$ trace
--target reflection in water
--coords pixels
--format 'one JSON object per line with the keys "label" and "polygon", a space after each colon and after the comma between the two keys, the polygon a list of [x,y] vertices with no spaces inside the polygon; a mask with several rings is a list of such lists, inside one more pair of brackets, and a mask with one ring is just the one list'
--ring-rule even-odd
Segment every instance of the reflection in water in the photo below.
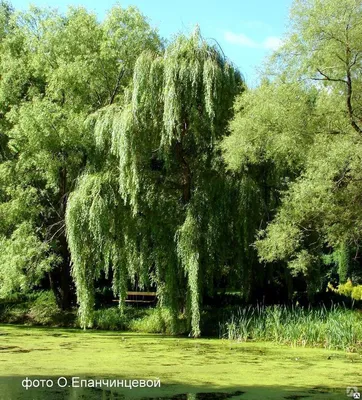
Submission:
{"label": "reflection in water", "polygon": [[240,391],[236,391],[231,393],[217,392],[194,393],[184,394],[180,394],[169,397],[142,397],[141,400],[224,400],[234,398],[243,394],[244,392]]}
{"label": "reflection in water", "polygon": [[[30,388],[27,390],[21,386],[21,379],[17,378],[0,378],[0,400],[90,400],[127,400],[128,398],[125,392],[121,393],[116,389],[96,388],[83,388],[79,387],[75,388],[69,387],[61,388],[57,387],[47,388]],[[240,391],[228,392],[214,392],[186,393],[176,394],[165,396],[149,396],[152,392],[148,393],[145,398],[145,393],[137,395],[136,390],[132,390],[132,400],[216,400],[239,399],[244,392]]]}

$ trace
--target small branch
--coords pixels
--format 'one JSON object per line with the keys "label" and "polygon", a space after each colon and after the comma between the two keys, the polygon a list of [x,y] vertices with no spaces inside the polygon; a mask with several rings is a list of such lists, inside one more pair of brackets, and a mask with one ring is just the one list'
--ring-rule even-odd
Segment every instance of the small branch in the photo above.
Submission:
{"label": "small branch", "polygon": [[350,68],[354,66],[356,64],[358,57],[360,54],[361,53],[356,53],[354,57],[354,59],[350,65]]}
{"label": "small branch", "polygon": [[57,222],[56,222],[53,224],[49,225],[48,229],[50,230],[54,227],[60,224],[65,223],[63,222],[65,221],[61,220]]}
{"label": "small branch", "polygon": [[64,221],[59,221],[64,223],[63,224],[52,236],[51,236],[49,240],[46,241],[49,242],[53,240],[57,235],[57,234],[63,230],[65,231],[65,225]]}
{"label": "small branch", "polygon": [[214,38],[209,38],[209,40],[211,40],[215,41],[216,45],[217,43],[218,48],[223,55],[224,60],[226,60],[227,59],[224,52],[223,51],[223,50],[218,41]]}
{"label": "small branch", "polygon": [[324,73],[319,69],[317,69],[318,73],[322,75],[325,78],[319,78],[321,79],[315,78],[313,79],[318,80],[324,80],[338,82],[346,83],[347,85],[347,81],[343,79],[333,78],[330,77]]}
{"label": "small branch", "polygon": [[346,178],[346,175],[349,171],[350,173],[350,168],[348,164],[344,169],[342,173],[342,176],[338,179],[339,180],[334,183],[336,183],[336,187],[339,187],[342,183],[345,178]]}
{"label": "small branch", "polygon": [[95,89],[95,93],[97,97],[98,103],[101,107],[102,105],[102,100],[100,95],[98,91]]}
{"label": "small branch", "polygon": [[344,64],[346,63],[346,60],[341,57],[338,53],[334,53],[337,58]]}
{"label": "small branch", "polygon": [[348,45],[346,49],[347,59],[346,65],[347,69],[347,95],[346,102],[349,118],[352,126],[355,131],[360,134],[362,133],[362,130],[355,121],[354,118],[352,102],[352,85],[351,70],[349,65],[349,58],[348,56],[350,52]]}
{"label": "small branch", "polygon": [[109,104],[110,105],[112,104],[118,91],[120,84],[122,78],[125,72],[124,68],[123,70],[122,68],[118,75],[116,84],[110,99]]}

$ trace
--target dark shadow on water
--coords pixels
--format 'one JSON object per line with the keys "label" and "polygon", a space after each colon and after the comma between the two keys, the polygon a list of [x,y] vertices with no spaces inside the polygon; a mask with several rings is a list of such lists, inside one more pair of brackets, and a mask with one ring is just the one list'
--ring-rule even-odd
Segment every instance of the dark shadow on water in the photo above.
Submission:
{"label": "dark shadow on water", "polygon": [[49,349],[41,348],[27,349],[23,349],[17,346],[0,346],[0,355],[3,353],[29,353],[35,351],[49,351]]}
{"label": "dark shadow on water", "polygon": [[[58,386],[57,381],[60,376],[52,377],[28,376],[32,380],[52,380],[53,387],[31,387],[27,389],[21,385],[25,377],[0,377],[0,400],[124,400],[237,400],[261,399],[266,400],[301,400],[305,399],[322,400],[335,400],[345,398],[345,388],[332,389],[327,387],[298,387],[278,386],[253,386],[241,385],[237,387],[217,388],[207,384],[198,386],[183,384],[163,384],[158,388],[124,388],[112,388],[105,386],[101,388],[71,387],[72,378],[67,376],[68,384],[64,388]],[[99,380],[129,379],[119,377],[92,378]],[[89,377],[79,377],[78,384],[81,379],[93,379]]]}
{"label": "dark shadow on water", "polygon": [[[146,338],[164,340],[170,340],[179,339],[186,340],[191,343],[194,339],[190,338],[185,335],[168,335],[157,333],[141,333],[129,331],[114,330],[84,329],[74,327],[70,328],[64,327],[51,327],[34,325],[14,324],[6,324],[0,323],[0,328],[13,328],[17,330],[23,330],[24,332],[16,332],[16,336],[34,336],[34,333],[38,332],[53,337],[72,337],[72,334],[84,335],[84,337],[91,336],[96,334],[99,337],[105,336],[110,339],[121,339],[122,337],[128,340],[129,339]],[[0,332],[0,336],[5,336],[12,335],[12,333],[4,332],[6,333]],[[218,337],[207,338],[206,336],[201,339],[215,339]],[[31,328],[31,333],[27,332]]]}
{"label": "dark shadow on water", "polygon": [[141,400],[187,400],[191,399],[196,400],[222,400],[231,399],[241,395],[246,392],[240,391],[236,391],[231,393],[219,392],[210,392],[190,394],[182,394],[176,395],[169,397],[142,397]]}
{"label": "dark shadow on water", "polygon": [[[167,338],[171,339],[178,338],[193,340],[192,338],[189,338],[185,335],[167,335],[156,333],[141,333],[129,331],[115,330],[87,329],[85,330],[81,328],[75,327],[53,327],[37,325],[11,324],[0,323],[0,328],[13,328],[17,330],[21,330],[26,331],[31,330],[33,333],[24,332],[23,335],[28,336],[34,336],[34,332],[38,331],[39,332],[49,333],[49,335],[54,337],[61,336],[68,336],[73,333],[88,335],[94,335],[92,334],[103,335],[110,337],[119,337],[123,336],[150,338]],[[2,336],[11,335],[12,333],[4,332],[6,333],[1,332],[0,335]],[[207,339],[207,337],[203,337],[203,339]],[[213,340],[217,337],[212,337]]]}
{"label": "dark shadow on water", "polygon": [[19,349],[19,347],[17,346],[0,346],[0,352],[4,352],[13,351],[15,349]]}

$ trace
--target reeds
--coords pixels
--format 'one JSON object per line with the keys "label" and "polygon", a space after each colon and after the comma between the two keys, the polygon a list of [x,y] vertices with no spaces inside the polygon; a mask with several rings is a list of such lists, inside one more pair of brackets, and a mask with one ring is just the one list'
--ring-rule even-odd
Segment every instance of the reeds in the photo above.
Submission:
{"label": "reeds", "polygon": [[281,305],[271,306],[262,306],[250,306],[238,309],[226,322],[220,323],[220,337],[241,341],[253,340],[266,341],[297,346],[322,347],[350,351],[354,351],[362,347],[362,314],[356,310],[347,309],[341,306],[333,306],[328,309],[324,306],[317,308],[305,308],[297,306],[290,307]]}

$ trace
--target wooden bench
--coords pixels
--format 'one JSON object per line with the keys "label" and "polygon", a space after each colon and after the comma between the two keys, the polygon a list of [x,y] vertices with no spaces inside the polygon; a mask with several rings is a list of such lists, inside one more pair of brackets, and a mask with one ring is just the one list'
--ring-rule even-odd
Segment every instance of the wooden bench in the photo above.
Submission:
{"label": "wooden bench", "polygon": [[[125,301],[126,303],[130,303],[151,304],[156,302],[157,294],[156,292],[146,292],[128,291],[127,293],[127,297]],[[112,300],[117,302],[120,300]]]}

